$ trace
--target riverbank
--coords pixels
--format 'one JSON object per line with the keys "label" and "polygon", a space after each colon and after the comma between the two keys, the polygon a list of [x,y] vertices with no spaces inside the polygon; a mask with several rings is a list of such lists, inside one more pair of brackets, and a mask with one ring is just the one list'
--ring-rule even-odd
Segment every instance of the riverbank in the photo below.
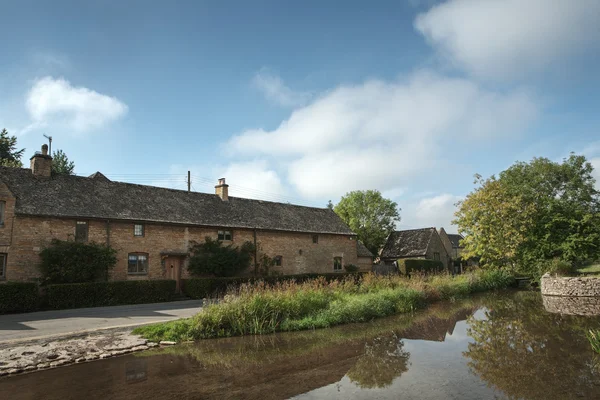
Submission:
{"label": "riverbank", "polygon": [[330,282],[320,279],[299,283],[288,281],[269,286],[263,283],[242,286],[229,292],[220,303],[208,306],[200,313],[191,318],[137,328],[133,332],[149,340],[189,341],[210,338],[263,334],[278,332],[323,328],[347,323],[368,321],[377,318],[413,311],[435,301],[462,298],[473,293],[509,287],[514,283],[514,278],[505,271],[479,271],[454,277],[449,275],[415,276],[409,279],[401,276],[377,276],[369,273],[362,277]]}

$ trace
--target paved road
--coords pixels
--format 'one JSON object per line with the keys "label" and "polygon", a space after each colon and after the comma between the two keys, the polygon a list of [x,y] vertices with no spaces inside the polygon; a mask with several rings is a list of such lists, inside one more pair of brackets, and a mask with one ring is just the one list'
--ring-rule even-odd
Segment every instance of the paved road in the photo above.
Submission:
{"label": "paved road", "polygon": [[177,301],[176,302],[106,307],[88,308],[69,310],[46,311],[18,314],[0,315],[0,343],[55,337],[66,336],[90,331],[130,327],[152,323],[161,322],[192,316],[198,312],[203,304],[201,300]]}

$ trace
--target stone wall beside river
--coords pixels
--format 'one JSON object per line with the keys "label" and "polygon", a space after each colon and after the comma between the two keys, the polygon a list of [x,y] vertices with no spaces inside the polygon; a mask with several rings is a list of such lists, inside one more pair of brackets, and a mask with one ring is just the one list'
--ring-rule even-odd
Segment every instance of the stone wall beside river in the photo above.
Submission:
{"label": "stone wall beside river", "polygon": [[600,278],[596,277],[555,277],[545,274],[541,279],[541,293],[545,296],[564,296],[587,297],[600,297]]}

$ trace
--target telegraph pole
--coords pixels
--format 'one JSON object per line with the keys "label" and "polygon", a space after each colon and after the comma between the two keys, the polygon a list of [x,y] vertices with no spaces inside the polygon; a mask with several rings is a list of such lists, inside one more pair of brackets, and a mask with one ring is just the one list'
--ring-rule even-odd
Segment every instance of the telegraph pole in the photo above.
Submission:
{"label": "telegraph pole", "polygon": [[192,191],[191,190],[191,181],[190,172],[188,169],[187,176],[187,182],[188,192]]}

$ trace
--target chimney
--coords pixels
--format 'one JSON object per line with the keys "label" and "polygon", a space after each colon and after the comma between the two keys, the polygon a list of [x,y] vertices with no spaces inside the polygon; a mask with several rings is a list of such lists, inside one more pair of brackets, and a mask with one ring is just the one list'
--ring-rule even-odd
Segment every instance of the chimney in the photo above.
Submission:
{"label": "chimney", "polygon": [[215,186],[215,194],[220,197],[222,201],[228,201],[228,189],[229,185],[226,184],[225,179],[226,178],[221,178],[219,179],[218,180],[218,185]]}
{"label": "chimney", "polygon": [[48,153],[48,144],[43,144],[41,148],[41,152],[36,152],[30,159],[30,168],[33,174],[37,176],[51,177],[52,161],[52,157]]}

